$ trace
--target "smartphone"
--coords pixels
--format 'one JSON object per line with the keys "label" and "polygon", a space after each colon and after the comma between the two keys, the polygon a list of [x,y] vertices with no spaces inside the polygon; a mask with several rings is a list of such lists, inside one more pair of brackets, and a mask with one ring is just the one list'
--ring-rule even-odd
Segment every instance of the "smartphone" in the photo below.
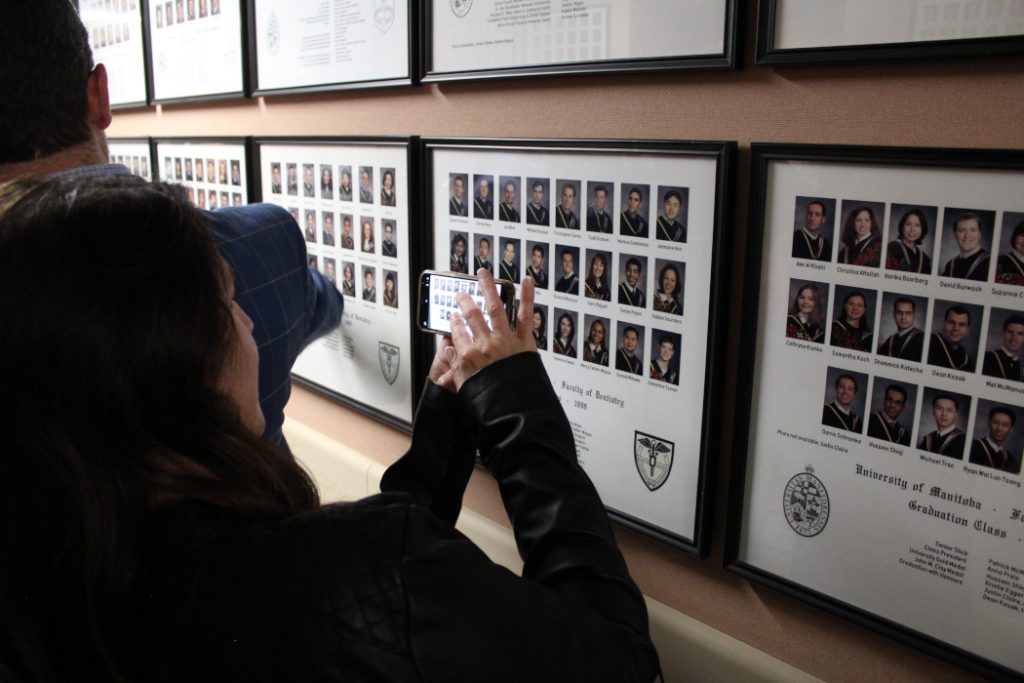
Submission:
{"label": "smartphone", "polygon": [[[486,311],[485,300],[480,288],[479,277],[457,273],[426,270],[420,274],[417,316],[418,327],[423,331],[446,335],[451,335],[451,315],[460,310],[455,298],[459,292],[465,292],[470,295],[484,313],[488,327],[492,328],[491,320]],[[503,303],[506,317],[511,323],[513,318],[515,295],[515,284],[507,280],[495,280],[499,295]]]}

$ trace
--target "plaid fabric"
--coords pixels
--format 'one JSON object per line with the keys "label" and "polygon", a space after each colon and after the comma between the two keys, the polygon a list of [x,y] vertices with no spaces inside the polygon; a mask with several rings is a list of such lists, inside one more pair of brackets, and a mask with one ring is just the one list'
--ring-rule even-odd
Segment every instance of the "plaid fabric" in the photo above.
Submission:
{"label": "plaid fabric", "polygon": [[[305,244],[300,228],[285,209],[269,204],[254,204],[249,206],[225,208],[215,212],[204,211],[219,252],[232,269],[238,303],[254,322],[254,337],[259,349],[259,394],[266,423],[265,438],[274,443],[286,447],[281,430],[284,418],[283,409],[290,396],[290,371],[299,353],[309,343],[333,329],[340,323],[343,301],[341,293],[318,272],[308,267]],[[69,179],[117,175],[130,175],[130,171],[121,164],[99,164],[68,169],[50,176]]]}
{"label": "plaid fabric", "polygon": [[284,407],[290,395],[290,372],[299,353],[309,343],[337,326],[340,322],[343,303],[340,292],[307,264],[305,244],[300,229],[286,209],[269,204],[255,204],[204,212],[219,250],[233,271],[237,301],[254,322],[254,337],[259,349],[259,393],[266,424],[265,438],[285,446],[281,431]]}

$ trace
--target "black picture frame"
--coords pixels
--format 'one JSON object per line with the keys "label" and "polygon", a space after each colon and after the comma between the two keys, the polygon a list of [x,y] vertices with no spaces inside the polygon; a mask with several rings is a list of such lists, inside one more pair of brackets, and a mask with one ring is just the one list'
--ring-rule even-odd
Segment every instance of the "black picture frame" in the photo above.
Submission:
{"label": "black picture frame", "polygon": [[[821,64],[866,62],[930,58],[955,58],[988,57],[1024,53],[1024,35],[935,40],[900,43],[887,43],[783,49],[776,46],[776,22],[778,15],[778,0],[758,0],[755,65],[772,65]],[[884,21],[884,17],[875,17],[879,21]]]}
{"label": "black picture frame", "polygon": [[643,74],[691,70],[719,70],[736,68],[739,47],[738,20],[740,9],[740,0],[722,0],[725,7],[725,19],[723,27],[723,50],[719,53],[701,55],[653,58],[594,60],[571,62],[554,62],[546,64],[517,66],[489,69],[475,69],[445,72],[435,70],[433,66],[432,11],[435,0],[426,0],[423,4],[420,26],[420,83],[436,83],[492,79],[574,75],[617,74]]}
{"label": "black picture frame", "polygon": [[251,94],[250,70],[247,65],[250,58],[251,47],[249,43],[248,20],[248,4],[246,0],[224,0],[224,2],[238,2],[240,17],[239,25],[240,53],[239,67],[242,84],[241,89],[218,93],[159,98],[156,94],[155,61],[153,53],[153,41],[149,24],[149,8],[151,0],[143,0],[145,13],[147,84],[150,94],[149,105],[169,105],[192,104],[208,102],[221,102],[248,98]]}
{"label": "black picture frame", "polygon": [[[741,336],[745,342],[740,351],[734,418],[734,442],[729,485],[729,508],[723,565],[726,570],[904,643],[992,680],[1019,680],[1021,672],[975,654],[956,644],[942,640],[900,621],[884,617],[860,604],[854,604],[746,560],[741,546],[748,518],[785,515],[781,488],[770,509],[753,509],[749,503],[756,477],[779,476],[766,474],[769,469],[778,469],[782,463],[775,462],[755,468],[750,454],[755,396],[761,397],[757,363],[758,347],[765,343],[759,336],[761,290],[774,267],[782,269],[782,263],[766,264],[766,244],[772,244],[768,238],[769,170],[773,163],[809,162],[849,169],[865,166],[894,170],[893,183],[900,169],[935,169],[1018,173],[1024,179],[1024,151],[847,146],[763,143],[752,143],[750,201],[750,227],[747,234]],[[876,363],[863,365],[864,373],[883,378],[895,371]],[[832,288],[842,284],[839,275],[817,274],[826,271],[806,270],[810,279],[832,279]],[[773,222],[774,230],[786,230],[785,240],[792,234],[793,224]],[[907,296],[892,279],[888,283],[883,277],[876,286],[896,290]],[[938,604],[949,598],[948,591],[940,590],[933,596]],[[936,300],[944,295],[938,283],[931,282]],[[992,306],[1006,304],[992,293],[987,299]],[[783,480],[793,474],[790,484],[805,473],[786,471]],[[894,524],[895,519],[863,520],[869,529],[872,521]],[[798,566],[801,559],[787,554],[785,562]],[[924,375],[919,384],[926,385],[939,381]],[[930,280],[940,280],[936,265],[932,266]],[[814,197],[831,195],[815,193],[813,184],[805,194]],[[757,542],[765,546],[772,541],[759,534]],[[813,169],[802,169],[804,178],[812,178]],[[825,528],[803,535],[810,536],[827,531],[827,513]],[[773,428],[791,429],[786,424],[773,424]],[[792,273],[784,271],[778,281],[783,281]],[[996,287],[990,278],[983,287]],[[759,490],[762,500],[768,499],[763,490]],[[779,451],[778,444],[772,444],[773,453]],[[879,267],[888,270],[884,258]],[[886,203],[897,205],[891,196]],[[972,405],[980,399],[972,396]],[[885,584],[884,576],[877,583]],[[815,394],[821,387],[814,385]],[[852,468],[852,460],[845,463]]]}
{"label": "black picture frame", "polygon": [[127,137],[123,138],[111,137],[107,137],[109,155],[112,161],[114,149],[120,144],[144,145],[148,149],[149,167],[149,180],[154,180],[158,179],[157,173],[156,154],[156,148],[153,139],[149,137]]}
{"label": "black picture frame", "polygon": [[[399,371],[405,373],[411,386],[408,421],[396,416],[367,401],[359,399],[311,373],[293,369],[292,376],[294,381],[345,406],[404,432],[411,433],[413,415],[423,389],[432,354],[430,337],[418,331],[415,325],[415,305],[418,274],[416,267],[422,260],[423,237],[419,231],[412,230],[411,226],[422,221],[422,213],[418,191],[420,182],[419,143],[417,137],[383,136],[300,136],[296,137],[260,136],[252,139],[253,179],[255,187],[255,201],[273,201],[263,191],[263,150],[266,146],[373,147],[404,148],[409,177],[407,187],[407,212],[410,228],[400,248],[408,250],[408,269],[398,275],[406,280],[400,287],[401,294],[410,305],[403,322],[408,325],[408,341],[412,356],[407,369]],[[346,313],[354,303],[346,299]]]}
{"label": "black picture frame", "polygon": [[[719,429],[722,388],[720,378],[724,360],[721,343],[728,317],[720,305],[727,301],[729,282],[724,269],[729,260],[729,235],[732,217],[733,168],[736,151],[735,142],[697,141],[578,139],[423,138],[422,143],[423,187],[423,241],[432,246],[423,249],[424,260],[420,267],[447,270],[446,264],[436,264],[433,259],[439,244],[447,245],[450,225],[440,229],[435,223],[434,180],[436,154],[447,150],[515,154],[583,155],[597,153],[606,155],[647,156],[661,160],[666,158],[714,160],[713,197],[704,197],[710,202],[711,234],[707,241],[708,254],[700,253],[708,260],[706,281],[694,286],[709,297],[708,316],[705,321],[690,319],[691,329],[700,328],[707,341],[704,357],[701,411],[698,421],[701,433],[696,441],[699,452],[698,463],[690,474],[694,501],[692,536],[678,533],[652,522],[636,512],[608,506],[609,516],[618,523],[696,556],[705,557],[710,551],[715,472],[714,442]],[[523,205],[522,222],[525,238],[495,229],[493,234],[521,240],[524,247],[520,269],[525,274],[525,248],[531,239],[549,242],[548,255],[553,262],[554,246],[568,232],[557,227],[553,217],[551,235],[532,233]],[[618,247],[614,241],[598,244],[583,238],[589,233],[581,226],[578,247],[581,258],[584,249],[613,250],[621,255],[628,249],[637,250],[641,247]],[[577,313],[581,324],[585,317],[616,316],[612,308],[607,314],[586,309],[581,290]],[[550,279],[550,322],[556,305],[573,306],[556,300],[555,274]],[[578,200],[581,216],[589,202],[582,186],[581,178]],[[642,344],[653,342],[655,329],[651,326]],[[495,190],[496,226],[502,221]],[[520,178],[519,186],[526,195],[527,173]],[[477,231],[484,229],[470,211],[466,221],[477,221]],[[650,243],[651,253],[657,248],[652,227]],[[560,184],[555,176],[551,176],[551,191]],[[617,319],[620,333],[624,322],[633,321]],[[598,178],[587,178],[588,183],[595,184]],[[543,353],[547,366],[551,354]],[[494,261],[496,268],[498,261],[496,245]]]}
{"label": "black picture frame", "polygon": [[404,0],[409,18],[409,31],[406,42],[408,51],[407,72],[406,77],[358,80],[339,80],[331,82],[280,88],[262,87],[259,81],[258,63],[259,55],[257,33],[256,5],[260,0],[245,0],[247,12],[246,19],[248,47],[246,65],[252,96],[268,96],[289,95],[408,86],[417,84],[418,68],[419,13],[421,4],[410,0]]}
{"label": "black picture frame", "polygon": [[163,167],[160,163],[159,158],[160,144],[193,144],[198,145],[217,144],[242,145],[244,156],[243,166],[246,172],[246,181],[244,186],[246,194],[243,198],[243,203],[252,203],[256,186],[254,182],[253,151],[252,137],[240,136],[222,136],[196,137],[183,136],[179,137],[160,137],[150,138],[153,151],[154,179],[163,181],[176,182],[176,179],[168,179],[163,177]]}
{"label": "black picture frame", "polygon": [[[152,103],[152,87],[150,61],[150,40],[149,27],[147,19],[148,13],[148,0],[138,0],[138,8],[142,43],[140,57],[142,61],[142,65],[145,82],[145,91],[143,99],[139,100],[115,103],[111,103],[111,111],[122,111],[145,108]],[[81,11],[79,0],[72,0],[76,10]]]}

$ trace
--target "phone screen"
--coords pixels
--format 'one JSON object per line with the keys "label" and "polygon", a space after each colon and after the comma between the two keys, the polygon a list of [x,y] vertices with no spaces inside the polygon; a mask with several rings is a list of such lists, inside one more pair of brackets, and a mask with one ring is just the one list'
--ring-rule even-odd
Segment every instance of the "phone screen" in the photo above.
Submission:
{"label": "phone screen", "polygon": [[[451,318],[453,314],[461,311],[456,301],[456,295],[460,292],[466,292],[482,310],[488,327],[493,329],[490,316],[486,312],[485,300],[479,282],[476,278],[431,272],[423,273],[421,284],[421,299],[420,326],[444,334],[451,334]],[[505,294],[505,286],[499,285],[502,295]]]}

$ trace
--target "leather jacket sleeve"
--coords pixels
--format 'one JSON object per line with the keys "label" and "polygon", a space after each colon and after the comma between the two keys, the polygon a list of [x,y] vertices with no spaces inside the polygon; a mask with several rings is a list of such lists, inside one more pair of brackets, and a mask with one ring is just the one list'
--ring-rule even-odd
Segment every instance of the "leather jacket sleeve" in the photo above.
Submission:
{"label": "leather jacket sleeve", "polygon": [[618,683],[653,680],[658,671],[657,654],[649,638],[646,609],[641,594],[629,576],[596,490],[577,463],[572,430],[536,353],[523,353],[487,367],[465,383],[457,397],[459,412],[487,467],[496,477],[525,565],[522,578],[490,562],[482,552],[449,526],[417,506],[411,506],[401,573],[407,596],[411,654],[424,681],[606,681]]}
{"label": "leather jacket sleeve", "polygon": [[428,380],[416,410],[412,442],[408,451],[384,472],[380,486],[382,493],[401,492],[412,494],[418,501],[441,519],[454,525],[460,513],[463,495],[475,465],[476,450],[461,418],[461,411],[456,395]]}

